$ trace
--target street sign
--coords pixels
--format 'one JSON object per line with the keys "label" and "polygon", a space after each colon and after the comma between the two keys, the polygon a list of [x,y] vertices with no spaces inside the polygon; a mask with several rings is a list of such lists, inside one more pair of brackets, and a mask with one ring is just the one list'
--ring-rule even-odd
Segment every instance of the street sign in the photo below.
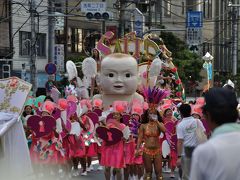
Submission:
{"label": "street sign", "polygon": [[45,66],[45,70],[48,75],[56,74],[57,69],[55,64],[53,63],[49,63]]}
{"label": "street sign", "polygon": [[187,14],[187,18],[186,27],[188,28],[190,28],[188,27],[195,28],[193,27],[198,28],[203,26],[203,16],[202,11],[188,11]]}
{"label": "street sign", "polygon": [[106,10],[106,2],[81,2],[81,12],[86,12],[84,13],[90,12],[94,13],[95,12],[105,12]]}
{"label": "street sign", "polygon": [[202,43],[202,28],[187,28],[187,32],[186,30],[187,36],[187,40],[186,40],[188,45],[191,47],[192,45],[196,46]]}
{"label": "street sign", "polygon": [[56,64],[57,68],[58,71],[63,72],[64,72],[64,45],[62,44],[55,44],[54,51],[54,64]]}
{"label": "street sign", "polygon": [[137,8],[134,10],[134,31],[136,31],[136,36],[138,37],[142,37],[144,28],[144,16],[141,11]]}

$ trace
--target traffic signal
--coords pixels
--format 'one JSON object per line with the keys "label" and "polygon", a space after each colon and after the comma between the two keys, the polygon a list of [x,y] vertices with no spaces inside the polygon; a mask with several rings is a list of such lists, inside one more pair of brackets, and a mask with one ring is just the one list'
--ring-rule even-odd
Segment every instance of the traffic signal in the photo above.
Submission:
{"label": "traffic signal", "polygon": [[86,14],[86,18],[90,20],[93,19],[95,19],[99,20],[100,19],[107,20],[111,17],[110,16],[109,12],[102,12],[104,13],[100,12],[94,12],[96,13],[91,12],[87,12]]}
{"label": "traffic signal", "polygon": [[11,75],[11,68],[9,64],[3,64],[2,67],[2,77],[5,78],[9,78]]}

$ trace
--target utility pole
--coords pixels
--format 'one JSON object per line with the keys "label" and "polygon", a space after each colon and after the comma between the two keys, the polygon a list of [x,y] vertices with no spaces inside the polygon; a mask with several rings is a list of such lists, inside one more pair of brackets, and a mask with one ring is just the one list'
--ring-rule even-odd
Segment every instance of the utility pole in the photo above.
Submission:
{"label": "utility pole", "polygon": [[49,63],[53,62],[54,58],[54,53],[55,49],[54,51],[55,39],[55,17],[50,15],[53,15],[54,13],[54,5],[52,0],[48,0],[48,13],[50,16],[48,16],[48,61]]}
{"label": "utility pole", "polygon": [[149,20],[147,21],[149,21],[148,25],[149,25],[148,29],[150,30],[152,25],[152,12],[151,5],[152,7],[152,2],[153,1],[149,0]]}
{"label": "utility pole", "polygon": [[232,54],[232,72],[234,76],[237,75],[238,61],[238,16],[240,5],[240,4],[233,4],[231,3],[233,2],[229,1],[228,7],[231,7],[232,9],[232,39],[233,43]]}
{"label": "utility pole", "polygon": [[[104,19],[102,21],[102,34],[105,34],[106,28],[106,23]],[[105,0],[102,0],[102,2],[105,2]]]}
{"label": "utility pole", "polygon": [[65,39],[64,50],[64,59],[66,63],[67,60],[68,45],[68,15],[67,17],[68,13],[68,0],[66,0],[65,5],[65,12],[66,16],[65,17],[64,32]]}
{"label": "utility pole", "polygon": [[233,62],[232,66],[233,70],[232,69],[234,77],[236,74],[237,76],[237,68],[238,52],[238,17],[237,19],[238,15],[238,7],[233,7],[233,12],[232,23],[233,43],[233,49],[232,54],[233,58]]}
{"label": "utility pole", "polygon": [[35,0],[30,0],[30,14],[31,28],[31,32],[30,49],[30,61],[31,69],[30,67],[31,78],[31,82],[33,90],[33,94],[35,95],[37,86],[36,81],[36,42],[36,24],[35,20],[36,12],[36,7]]}
{"label": "utility pole", "polygon": [[124,13],[125,15],[124,11],[125,13],[125,7],[126,1],[124,0],[120,0],[120,16],[119,20],[120,18],[119,23],[119,38],[124,36],[125,24]]}

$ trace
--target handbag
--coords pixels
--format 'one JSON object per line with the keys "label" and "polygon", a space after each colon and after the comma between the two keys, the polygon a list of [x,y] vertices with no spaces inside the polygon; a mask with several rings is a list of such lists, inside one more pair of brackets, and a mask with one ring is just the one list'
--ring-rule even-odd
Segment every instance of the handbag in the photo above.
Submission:
{"label": "handbag", "polygon": [[199,144],[201,144],[207,141],[207,137],[205,133],[203,128],[201,127],[200,122],[196,119],[197,122],[196,135],[198,143]]}

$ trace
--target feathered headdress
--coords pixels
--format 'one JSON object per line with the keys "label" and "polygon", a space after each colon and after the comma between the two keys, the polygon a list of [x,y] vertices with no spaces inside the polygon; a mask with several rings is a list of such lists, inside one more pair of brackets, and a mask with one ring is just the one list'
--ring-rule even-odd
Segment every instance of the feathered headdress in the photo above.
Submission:
{"label": "feathered headdress", "polygon": [[149,88],[151,87],[145,88],[143,90],[143,94],[145,98],[145,99],[148,103],[155,104],[159,104],[161,101],[163,99],[170,95],[170,91],[168,90],[157,88],[156,86],[152,88]]}

